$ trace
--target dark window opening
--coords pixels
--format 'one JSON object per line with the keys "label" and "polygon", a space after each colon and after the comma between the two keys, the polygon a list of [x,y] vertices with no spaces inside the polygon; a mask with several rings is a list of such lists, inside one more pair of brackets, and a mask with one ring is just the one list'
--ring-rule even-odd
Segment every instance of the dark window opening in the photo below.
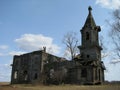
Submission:
{"label": "dark window opening", "polygon": [[87,59],[88,58],[91,56],[87,55]]}
{"label": "dark window opening", "polygon": [[97,81],[98,77],[97,74],[98,76],[97,72],[98,74],[97,69],[96,67],[95,72],[95,78]]}
{"label": "dark window opening", "polygon": [[90,33],[86,32],[86,40],[89,40],[89,34]]}
{"label": "dark window opening", "polygon": [[87,70],[86,69],[82,69],[81,73],[81,77],[87,77]]}
{"label": "dark window opening", "polygon": [[36,73],[35,72],[34,79],[37,79],[38,78],[38,74]]}
{"label": "dark window opening", "polygon": [[99,68],[99,82],[101,79],[101,72]]}
{"label": "dark window opening", "polygon": [[24,71],[24,79],[26,82],[28,78],[28,74],[27,71]]}

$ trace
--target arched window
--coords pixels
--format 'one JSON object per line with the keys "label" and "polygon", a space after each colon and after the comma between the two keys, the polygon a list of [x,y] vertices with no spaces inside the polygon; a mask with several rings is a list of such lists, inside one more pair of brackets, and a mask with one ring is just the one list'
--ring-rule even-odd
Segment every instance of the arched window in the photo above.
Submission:
{"label": "arched window", "polygon": [[14,79],[17,79],[18,75],[18,71],[15,71],[14,74]]}
{"label": "arched window", "polygon": [[86,40],[89,40],[89,34],[90,33],[86,32]]}

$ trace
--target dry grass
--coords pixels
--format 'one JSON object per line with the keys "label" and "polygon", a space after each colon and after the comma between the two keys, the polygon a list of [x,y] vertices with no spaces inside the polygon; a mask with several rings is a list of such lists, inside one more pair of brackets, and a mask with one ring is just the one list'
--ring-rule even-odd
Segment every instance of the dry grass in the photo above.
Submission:
{"label": "dry grass", "polygon": [[90,86],[76,85],[61,85],[57,86],[53,85],[48,86],[44,86],[40,85],[42,86],[36,85],[24,85],[26,84],[22,85],[11,85],[4,83],[1,84],[0,82],[0,90],[120,90],[120,85],[106,85],[94,86]]}
{"label": "dry grass", "polygon": [[7,85],[11,83],[9,82],[0,82],[0,86],[3,85]]}

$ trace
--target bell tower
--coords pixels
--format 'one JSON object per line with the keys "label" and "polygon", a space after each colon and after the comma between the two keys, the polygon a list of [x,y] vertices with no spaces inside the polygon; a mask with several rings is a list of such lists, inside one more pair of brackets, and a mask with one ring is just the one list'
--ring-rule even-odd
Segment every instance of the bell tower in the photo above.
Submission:
{"label": "bell tower", "polygon": [[82,29],[81,30],[81,34],[82,38],[81,43],[82,45],[78,47],[80,49],[81,57],[85,60],[101,60],[101,51],[102,49],[100,45],[99,44],[99,33],[101,30],[100,26],[97,26],[92,15],[92,7],[91,9],[90,5],[88,9],[89,13],[87,17],[86,21]]}
{"label": "bell tower", "polygon": [[81,33],[81,46],[78,46],[78,47],[80,51],[80,59],[78,59],[78,60],[80,67],[79,72],[80,70],[81,75],[80,78],[81,76],[80,82],[84,84],[88,83],[91,84],[101,84],[104,80],[104,72],[105,68],[103,62],[101,60],[101,52],[102,48],[99,44],[99,33],[101,30],[100,26],[97,26],[92,15],[92,9],[89,5],[88,10],[88,15],[84,25],[80,31]]}

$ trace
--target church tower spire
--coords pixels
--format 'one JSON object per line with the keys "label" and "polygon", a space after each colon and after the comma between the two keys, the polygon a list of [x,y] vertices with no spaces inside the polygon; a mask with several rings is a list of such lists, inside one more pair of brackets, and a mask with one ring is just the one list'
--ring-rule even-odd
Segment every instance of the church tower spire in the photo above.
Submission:
{"label": "church tower spire", "polygon": [[92,15],[92,9],[89,5],[88,10],[88,15],[84,25],[82,29],[81,30],[81,46],[78,46],[78,47],[80,51],[80,59],[79,59],[81,71],[80,70],[81,74],[81,78],[84,78],[84,82],[83,80],[82,82],[83,79],[81,79],[82,84],[83,82],[84,84],[86,79],[89,83],[95,84],[99,84],[103,82],[104,80],[104,72],[105,68],[103,62],[101,60],[101,51],[102,49],[100,45],[99,44],[99,32],[101,31],[100,26],[97,26]]}
{"label": "church tower spire", "polygon": [[92,9],[90,5],[88,8],[89,13],[87,17],[86,21],[84,25],[84,27],[87,27],[92,28],[96,26],[96,24],[92,15]]}
{"label": "church tower spire", "polygon": [[101,51],[102,49],[100,45],[99,44],[99,32],[101,31],[100,26],[97,26],[92,15],[92,9],[90,5],[88,8],[88,15],[84,25],[82,29],[81,30],[81,37],[82,35],[81,39],[82,37],[81,44],[83,45],[79,46],[80,52],[82,56],[84,59],[85,60],[89,60],[87,59],[92,60],[101,60]]}

